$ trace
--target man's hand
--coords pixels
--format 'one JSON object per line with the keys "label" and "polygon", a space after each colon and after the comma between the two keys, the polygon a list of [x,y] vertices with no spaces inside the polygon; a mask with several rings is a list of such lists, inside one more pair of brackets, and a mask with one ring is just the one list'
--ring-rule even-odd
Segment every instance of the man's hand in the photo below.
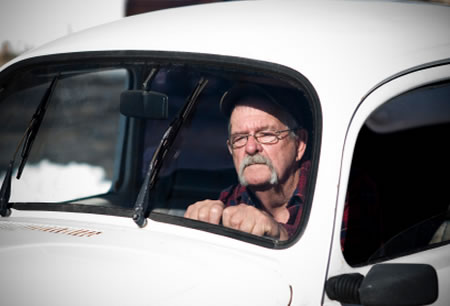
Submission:
{"label": "man's hand", "polygon": [[185,213],[184,217],[197,220],[211,223],[215,224],[219,224],[222,218],[222,213],[224,209],[224,203],[219,200],[203,200],[205,201],[200,201],[190,205]]}
{"label": "man's hand", "polygon": [[241,204],[236,206],[230,206],[223,210],[222,217],[222,221],[224,226],[256,235],[261,236],[265,235],[277,239],[284,240],[288,240],[288,234],[285,228],[281,225],[271,216],[267,213],[256,208],[245,204]]}

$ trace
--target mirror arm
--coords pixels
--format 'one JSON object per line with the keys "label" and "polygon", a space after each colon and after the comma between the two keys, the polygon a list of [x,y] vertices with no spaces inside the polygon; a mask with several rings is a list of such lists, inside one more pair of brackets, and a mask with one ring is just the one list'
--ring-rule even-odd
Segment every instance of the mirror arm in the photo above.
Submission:
{"label": "mirror arm", "polygon": [[342,303],[355,304],[360,304],[360,298],[359,289],[364,278],[364,276],[358,273],[351,274],[345,274],[332,277],[326,282],[325,289],[326,293],[331,300],[337,300]]}

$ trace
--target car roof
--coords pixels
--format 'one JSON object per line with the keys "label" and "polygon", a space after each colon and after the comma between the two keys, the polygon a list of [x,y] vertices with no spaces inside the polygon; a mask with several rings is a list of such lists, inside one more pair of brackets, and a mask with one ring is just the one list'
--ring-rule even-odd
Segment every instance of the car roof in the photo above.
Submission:
{"label": "car roof", "polygon": [[[411,68],[441,61],[448,61],[450,56],[450,7],[436,4],[377,1],[237,1],[200,5],[164,10],[128,17],[118,21],[73,34],[22,55],[11,63],[28,58],[53,54],[90,51],[139,50],[171,51],[221,55],[252,59],[280,64],[301,72],[313,84],[320,96],[333,100],[326,94],[335,95],[342,88],[351,86],[352,91],[339,99],[350,99],[357,103],[377,84],[390,77]],[[353,109],[356,105],[348,106]]]}

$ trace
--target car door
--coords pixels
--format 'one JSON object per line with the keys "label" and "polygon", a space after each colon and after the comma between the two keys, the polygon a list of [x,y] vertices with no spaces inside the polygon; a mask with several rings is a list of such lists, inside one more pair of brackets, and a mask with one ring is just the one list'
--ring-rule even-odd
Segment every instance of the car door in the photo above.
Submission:
{"label": "car door", "polygon": [[417,305],[421,304],[450,305],[450,202],[449,184],[450,160],[449,138],[450,132],[450,65],[439,63],[429,67],[411,70],[396,76],[380,84],[365,97],[355,112],[347,132],[343,155],[335,227],[324,301],[325,305],[346,304],[387,304]]}

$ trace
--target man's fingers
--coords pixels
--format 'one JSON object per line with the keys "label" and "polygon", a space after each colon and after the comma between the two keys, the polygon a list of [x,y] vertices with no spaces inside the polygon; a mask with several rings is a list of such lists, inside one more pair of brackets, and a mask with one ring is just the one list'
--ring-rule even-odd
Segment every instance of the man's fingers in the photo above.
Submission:
{"label": "man's fingers", "polygon": [[222,218],[223,206],[222,202],[212,206],[209,212],[209,218],[207,222],[209,222],[215,224],[219,224]]}
{"label": "man's fingers", "polygon": [[196,219],[198,218],[196,216],[197,210],[194,204],[192,205],[190,205],[187,209],[184,215],[185,218]]}
{"label": "man's fingers", "polygon": [[261,222],[257,222],[253,228],[251,233],[254,235],[261,236],[265,235],[266,231],[266,226],[265,224]]}
{"label": "man's fingers", "polygon": [[188,207],[185,213],[184,217],[196,220],[217,224],[220,222],[223,209],[224,205],[220,200],[203,200],[205,201],[200,201],[193,204]]}
{"label": "man's fingers", "polygon": [[231,218],[233,215],[236,208],[235,206],[231,206],[224,209],[224,210],[222,214],[222,222],[223,226],[232,228],[231,223]]}
{"label": "man's fingers", "polygon": [[240,229],[241,222],[243,221],[242,211],[238,211],[232,215],[230,219],[230,226],[235,229]]}
{"label": "man's fingers", "polygon": [[197,216],[197,220],[203,221],[206,222],[209,220],[209,210],[211,209],[209,205],[202,205],[197,209],[198,213]]}
{"label": "man's fingers", "polygon": [[[222,222],[225,227],[228,227],[239,230],[242,222],[245,216],[244,211],[244,210],[241,203],[241,205],[237,206],[231,206],[224,209],[222,217]],[[243,206],[247,206],[248,205],[243,205]]]}
{"label": "man's fingers", "polygon": [[251,233],[253,233],[255,225],[257,224],[256,218],[255,214],[253,214],[247,210],[247,213],[241,216],[243,218],[242,219],[239,225],[238,229],[244,232]]}
{"label": "man's fingers", "polygon": [[205,200],[203,201],[197,202],[189,206],[185,214],[186,219],[187,218],[193,219],[215,224],[219,224],[221,220],[224,226],[259,236],[263,236],[266,235],[278,239],[284,240],[288,239],[286,230],[268,214],[252,206],[242,204],[235,206],[231,206],[224,209],[224,203],[218,200]]}
{"label": "man's fingers", "polygon": [[287,240],[287,233],[281,225],[272,217],[266,213],[252,206],[244,204],[239,205],[226,208],[223,212],[223,217],[222,221],[224,226],[259,236],[269,236],[278,239]]}
{"label": "man's fingers", "polygon": [[237,206],[233,206],[226,208],[223,212],[223,225],[234,229],[243,231],[249,233],[251,233],[255,224],[255,213],[258,210],[251,206],[243,204]]}

